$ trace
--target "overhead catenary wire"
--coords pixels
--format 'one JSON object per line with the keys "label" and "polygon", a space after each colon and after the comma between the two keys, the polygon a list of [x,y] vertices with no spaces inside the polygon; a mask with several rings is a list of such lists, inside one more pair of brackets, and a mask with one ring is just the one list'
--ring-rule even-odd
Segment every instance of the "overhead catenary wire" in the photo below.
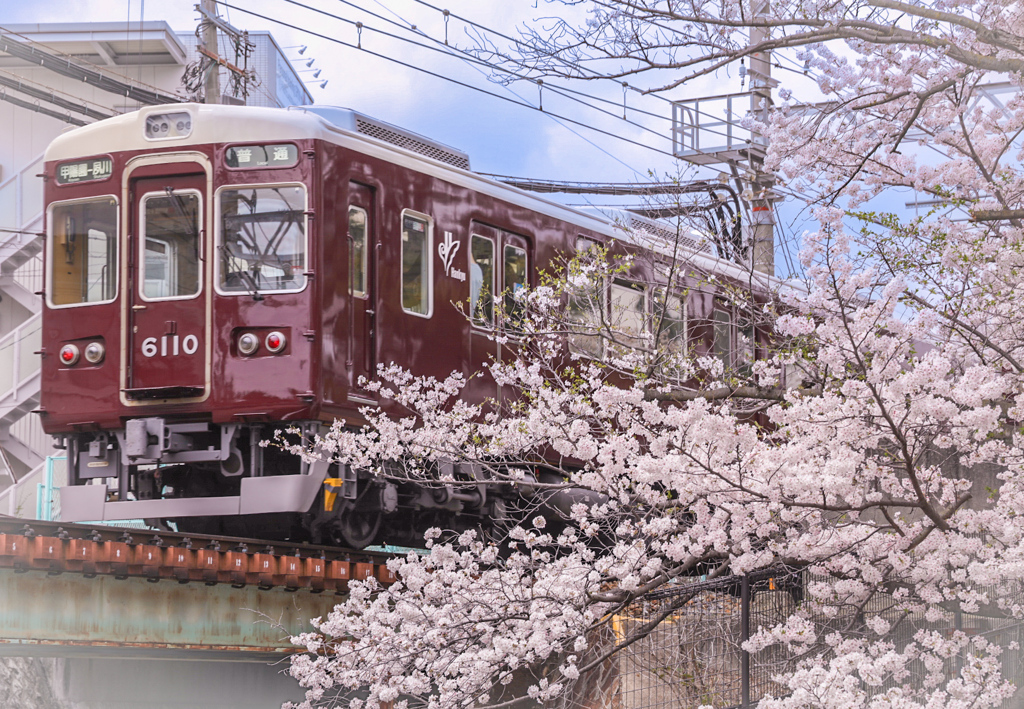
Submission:
{"label": "overhead catenary wire", "polygon": [[[404,20],[405,25],[358,6],[349,0],[336,0],[336,2],[347,5],[388,23],[416,33],[443,47],[449,52],[454,51],[474,62],[496,71],[536,85],[546,90],[570,99],[613,117],[652,132],[669,140],[665,134],[648,128],[619,114],[592,105],[583,100],[571,97],[567,94],[614,106],[618,109],[625,107],[622,102],[583,92],[565,86],[555,85],[520,73],[496,63],[482,59],[473,54],[428,35],[418,26]],[[593,70],[587,70],[592,79],[612,81],[617,85],[645,97],[652,97],[674,106],[677,102],[659,94],[648,93],[617,78],[601,74]],[[514,38],[450,12],[450,16],[484,31],[518,43]],[[633,106],[628,111],[671,123],[673,119],[665,115]],[[722,117],[695,108],[690,110],[695,115],[719,122]],[[728,132],[708,126],[700,126],[703,133],[728,137]],[[420,4],[443,13],[445,11],[420,0],[415,0]],[[308,8],[348,22],[352,21],[314,8]],[[373,1],[401,19],[399,15],[378,0]],[[405,38],[396,38],[422,46]],[[285,0],[294,4],[301,4],[294,0]]]}
{"label": "overhead catenary wire", "polygon": [[[407,31],[413,31],[434,43],[440,45],[458,53],[469,60],[499,72],[508,74],[520,80],[535,83],[535,79],[489,61],[481,59],[473,54],[448,43],[437,39],[429,35],[417,26],[412,26],[408,23],[397,22],[358,5],[350,0],[334,0],[348,6],[395,26],[400,27]],[[620,108],[622,103],[590,94],[564,86],[555,86],[545,82],[544,87],[549,90],[558,93],[562,92],[615,106]],[[639,108],[633,107],[630,111],[661,120],[672,121],[668,116]],[[466,23],[481,27],[453,13],[449,13],[450,16]],[[308,8],[334,17],[338,16],[313,8]],[[502,37],[506,36],[493,30],[487,30]],[[631,90],[640,94],[640,90],[630,86]],[[426,5],[432,9],[437,9],[430,5]],[[337,18],[347,21],[345,18]],[[410,41],[399,37],[404,41]]]}
{"label": "overhead catenary wire", "polygon": [[[587,99],[620,108],[622,103],[566,87],[541,82],[475,56],[470,53],[430,36],[417,26],[407,21],[397,22],[347,0],[336,0],[341,3],[389,24],[414,33],[438,46],[433,46],[377,28],[295,0],[285,0],[285,2],[356,27],[361,34],[363,30],[371,31],[390,38],[445,55],[452,56],[457,52],[459,60],[513,76],[517,79],[535,84],[541,90],[545,90],[618,120],[622,120],[631,125],[666,141],[673,139],[667,134],[604,108],[588,103]],[[672,123],[672,119],[668,116],[639,108],[633,107],[630,112]],[[702,127],[702,132],[726,137],[728,134],[724,130],[709,127]],[[257,13],[230,5],[222,0],[217,3],[227,8],[262,17]],[[721,117],[696,109],[695,114],[717,121]],[[361,38],[354,48],[364,51],[368,51],[363,47]],[[519,94],[515,94],[523,104],[528,104]],[[293,27],[287,23],[270,19],[286,26]],[[529,104],[532,108],[543,111],[543,108]],[[458,15],[451,16],[466,22]],[[672,102],[664,97],[656,96],[660,99]],[[642,93],[633,87],[628,87],[638,93]],[[350,48],[354,45],[341,42]],[[314,32],[309,32],[315,36],[321,36]],[[493,96],[497,94],[484,91]],[[298,27],[299,31],[308,31]],[[378,2],[383,7],[387,7]]]}
{"label": "overhead catenary wire", "polygon": [[5,76],[9,79],[59,97],[75,104],[83,115],[91,115],[85,111],[93,112],[103,117],[107,117],[105,113],[108,107],[102,104],[56,88],[41,80],[37,77],[31,80],[11,71],[0,68],[0,76]]}
{"label": "overhead catenary wire", "polygon": [[[522,107],[539,110],[534,106],[522,100],[516,100],[430,70],[369,49],[359,47],[349,42],[333,37],[238,6],[219,0],[218,4],[300,32],[304,32],[312,36],[359,51],[434,77]],[[547,111],[543,112],[564,121],[669,157],[676,157],[670,152],[629,138],[610,131],[595,127],[581,121]]]}
{"label": "overhead catenary wire", "polygon": [[0,88],[0,100],[28,110],[36,112],[76,126],[85,126],[89,122],[72,117],[70,113],[62,114],[58,112],[23,99],[8,94],[6,88]]}
{"label": "overhead catenary wire", "polygon": [[[361,41],[357,44],[310,30],[297,24],[288,22],[232,4],[223,0],[218,0],[218,4],[237,11],[347,47],[449,82],[522,107],[540,110],[517,95],[516,100],[433,71],[366,48]],[[563,115],[543,111],[554,119],[577,125],[669,157],[676,158],[674,154],[651,145],[633,140],[622,135],[601,129]],[[396,37],[391,33],[375,30],[385,35],[429,49],[419,42],[414,42],[406,38]],[[325,12],[321,13],[354,25],[358,24],[353,21]],[[635,168],[624,163],[622,164],[644,179],[649,179]],[[287,0],[293,5],[307,7],[294,0]],[[468,62],[477,68],[482,62]],[[610,155],[602,147],[592,143],[598,149]],[[312,8],[308,8],[318,12],[323,12]],[[615,156],[610,156],[620,162]],[[621,120],[619,116],[614,117]]]}
{"label": "overhead catenary wire", "polygon": [[21,93],[41,101],[46,101],[65,110],[76,112],[98,120],[112,117],[113,114],[101,112],[84,105],[81,101],[74,101],[58,96],[53,90],[47,91],[37,88],[38,84],[19,78],[14,78],[6,72],[0,70],[0,86],[17,90]]}
{"label": "overhead catenary wire", "polygon": [[[624,104],[561,86],[556,86],[515,72],[498,64],[480,59],[474,55],[428,35],[418,26],[404,19],[380,0],[373,0],[377,5],[389,12],[402,22],[397,22],[360,7],[349,0],[335,0],[340,3],[354,8],[379,19],[429,39],[449,53],[456,51],[473,62],[537,85],[539,89],[543,88],[567,98],[564,93],[569,93],[623,108],[623,115],[602,109],[575,98],[571,99],[599,112],[651,132],[667,140],[673,140],[666,135],[625,117]],[[723,129],[712,127],[715,123],[721,123],[723,117],[693,106],[688,109],[689,113],[699,118],[707,118],[710,122],[700,125],[701,134],[714,135],[731,140],[736,139],[733,135]],[[457,19],[465,23],[513,42],[521,44],[518,40],[461,16],[439,8],[421,0],[415,0],[419,4]],[[677,102],[659,94],[647,93],[620,80],[588,69],[591,78],[608,80],[644,96],[650,96],[674,106]],[[631,111],[674,123],[673,119],[661,114],[632,107]],[[353,21],[313,8],[308,8],[350,23]],[[421,44],[398,36],[397,39],[421,46]],[[305,7],[295,0],[285,1]],[[731,114],[728,119],[733,120]]]}
{"label": "overhead catenary wire", "polygon": [[[565,123],[562,118],[549,112],[543,112],[543,105],[535,106],[514,91],[511,87],[504,85],[503,89],[517,98],[524,104],[541,112],[561,127],[593,147],[632,172],[641,179],[652,179],[640,171],[592,140]],[[416,26],[390,9],[388,11],[395,15],[400,21],[406,23],[414,30]],[[468,65],[483,76],[484,72],[474,64]],[[374,1],[386,9],[379,0]]]}
{"label": "overhead catenary wire", "polygon": [[[413,29],[368,10],[363,9],[345,0],[338,1],[356,8],[380,20],[413,32],[431,41],[435,46],[405,37],[308,5],[297,0],[284,0],[285,2],[357,27],[361,30],[368,30],[393,39],[448,56],[454,56],[452,52],[456,52],[461,56],[455,57],[462,61],[493,70],[511,74],[522,80],[533,82],[534,80],[474,56],[464,51],[435,39],[417,29]],[[563,87],[544,84],[544,89],[599,112],[630,124],[663,140],[671,141],[670,137],[664,133],[587,102],[582,97],[611,104],[619,107],[618,103]],[[669,121],[667,117],[645,111],[647,115]],[[365,50],[360,40],[356,47]],[[233,7],[226,3],[219,2],[226,7]]]}

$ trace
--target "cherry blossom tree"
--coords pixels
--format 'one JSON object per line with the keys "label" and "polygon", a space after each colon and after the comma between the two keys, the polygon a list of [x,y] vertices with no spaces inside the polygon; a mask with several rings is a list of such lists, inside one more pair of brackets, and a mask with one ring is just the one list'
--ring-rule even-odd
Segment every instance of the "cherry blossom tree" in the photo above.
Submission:
{"label": "cherry blossom tree", "polygon": [[[754,629],[747,651],[775,648],[788,659],[760,706],[774,709],[997,707],[1015,690],[1002,675],[1001,654],[1011,651],[941,622],[952,614],[1020,622],[1024,548],[1024,332],[1020,324],[1024,277],[1024,142],[1024,6],[1016,2],[774,2],[756,9],[737,1],[591,0],[585,24],[549,21],[510,47],[488,50],[534,76],[650,78],[652,91],[666,91],[764,49],[787,50],[807,66],[824,98],[811,111],[785,96],[761,130],[771,139],[766,163],[793,191],[806,195],[817,227],[807,234],[801,255],[807,281],[745,288],[744,278],[695,268],[682,253],[668,290],[643,324],[585,313],[610,277],[639,268],[627,257],[583,253],[505,309],[507,338],[517,356],[489,365],[506,396],[475,406],[459,398],[466,381],[456,373],[441,382],[389,367],[372,386],[395,405],[387,414],[367,410],[368,425],[356,431],[340,422],[305,455],[325,455],[381,476],[433,485],[479,484],[510,501],[498,523],[475,530],[431,532],[426,551],[391,561],[398,583],[352,582],[350,596],[297,641],[309,651],[291,662],[311,705],[452,707],[557,702],[680,607],[666,603],[627,635],[607,632],[614,618],[651,593],[698,577],[721,578],[785,566],[799,571],[800,593],[779,623]],[[671,298],[708,294],[733,301],[760,328],[750,361],[717,354],[708,338],[677,339]],[[878,201],[899,187],[933,196],[933,212],[910,220],[877,208]],[[1015,90],[995,97],[991,87],[1000,81]],[[752,26],[765,34],[759,46],[748,42]]]}

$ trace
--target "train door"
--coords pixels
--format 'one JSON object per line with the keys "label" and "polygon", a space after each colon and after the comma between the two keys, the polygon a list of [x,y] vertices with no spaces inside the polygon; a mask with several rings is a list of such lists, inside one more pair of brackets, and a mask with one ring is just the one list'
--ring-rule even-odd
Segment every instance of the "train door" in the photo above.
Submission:
{"label": "train door", "polygon": [[466,376],[465,396],[472,401],[481,401],[495,398],[498,392],[491,376],[471,376],[486,371],[486,366],[497,359],[500,349],[500,338],[496,337],[495,328],[500,326],[500,303],[496,302],[500,293],[500,230],[473,220],[470,229],[470,242],[464,254],[455,255],[466,260],[466,270],[469,275],[469,299],[468,304],[469,326],[468,354],[466,367],[463,372]]}
{"label": "train door", "polygon": [[521,236],[507,232],[501,232],[501,292],[504,299],[504,310],[506,318],[506,326],[514,331],[516,326],[517,314],[522,307],[516,297],[518,292],[530,286],[530,269],[532,265],[529,242]]}
{"label": "train door", "polygon": [[[130,182],[131,216],[126,252],[131,260],[126,284],[129,324],[126,342],[127,365],[125,394],[128,400],[158,400],[202,397],[208,390],[207,331],[209,288],[206,284],[205,241],[206,175],[198,174],[136,178]],[[197,164],[183,167],[200,169]]]}
{"label": "train door", "polygon": [[378,244],[374,211],[374,192],[372,188],[354,182],[349,185],[348,227],[347,242],[349,258],[349,370],[351,374],[351,389],[358,393],[364,389],[359,384],[360,376],[370,380],[376,372],[376,268]]}
{"label": "train door", "polygon": [[[522,236],[501,230],[495,264],[498,281],[496,296],[502,299],[500,305],[503,314],[505,334],[508,338],[507,345],[498,344],[496,357],[499,362],[508,356],[507,349],[515,346],[518,320],[523,307],[516,294],[532,285],[530,274],[534,264],[529,241]],[[498,400],[503,401],[517,398],[518,394],[510,387],[502,388],[498,387],[497,392]]]}

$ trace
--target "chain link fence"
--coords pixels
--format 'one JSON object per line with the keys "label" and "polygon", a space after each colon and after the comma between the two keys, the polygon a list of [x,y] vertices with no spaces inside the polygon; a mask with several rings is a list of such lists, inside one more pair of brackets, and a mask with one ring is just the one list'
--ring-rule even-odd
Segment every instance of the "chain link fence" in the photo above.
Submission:
{"label": "chain link fence", "polygon": [[[742,709],[755,706],[764,696],[782,696],[787,690],[773,679],[781,673],[795,668],[794,655],[778,644],[753,653],[743,652],[742,643],[761,628],[771,628],[787,620],[803,600],[806,586],[815,579],[805,572],[778,568],[749,576],[696,582],[651,594],[612,619],[606,637],[595,638],[603,648],[640,636],[605,663],[565,705],[577,709],[696,709],[702,705],[721,709]],[[832,612],[809,615],[820,643],[830,632],[841,631],[847,636],[861,632],[870,637],[867,623],[875,617],[883,618],[891,625],[887,638],[899,652],[922,630],[933,630],[948,636],[959,630],[972,638],[965,652],[944,662],[943,672],[947,678],[957,677],[982,638],[1003,648],[1000,658],[1004,678],[1019,688],[1024,681],[1024,660],[1020,647],[1024,642],[1024,623],[992,613],[973,614],[951,611],[925,616],[906,613],[895,596],[878,592],[867,604],[833,607]],[[899,683],[923,686],[927,672],[921,660],[904,665],[911,675]],[[1018,691],[1003,703],[1002,709],[1024,709],[1024,692]],[[896,684],[890,681],[868,690],[880,694]],[[811,652],[826,652],[825,646]]]}

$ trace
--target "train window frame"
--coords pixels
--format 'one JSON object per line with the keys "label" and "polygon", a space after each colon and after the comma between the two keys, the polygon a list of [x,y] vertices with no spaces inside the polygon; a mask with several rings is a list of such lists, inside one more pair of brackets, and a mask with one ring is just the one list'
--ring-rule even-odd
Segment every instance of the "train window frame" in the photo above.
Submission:
{"label": "train window frame", "polygon": [[259,296],[285,294],[295,294],[303,292],[309,285],[310,279],[308,275],[310,260],[311,242],[309,230],[309,210],[310,190],[304,183],[297,181],[280,182],[238,183],[222,185],[215,191],[213,216],[214,220],[213,275],[213,283],[215,291],[218,295],[225,296],[252,297],[253,293],[250,289],[228,290],[221,286],[222,267],[219,251],[223,242],[222,217],[222,194],[228,190],[257,189],[292,187],[300,187],[303,191],[303,218],[302,223],[304,242],[302,265],[296,269],[301,274],[301,286],[296,288],[274,289],[259,288],[258,292]]}
{"label": "train window frame", "polygon": [[[722,360],[726,367],[732,366],[733,360],[733,350],[735,337],[733,331],[735,324],[735,317],[731,308],[716,303],[712,310],[711,319],[712,334],[711,345],[711,354]],[[727,339],[727,344],[725,348],[721,347],[719,339],[720,324],[724,325],[724,329]],[[719,320],[719,314],[725,315],[726,320]]]}
{"label": "train window frame", "polygon": [[[657,285],[652,289],[651,298],[651,314],[652,338],[654,338],[653,329],[657,325],[661,331],[656,335],[659,337],[665,334],[666,329],[663,323],[674,323],[681,333],[680,337],[670,337],[656,342],[659,349],[665,351],[670,357],[687,355],[691,338],[689,330],[689,311],[686,292],[677,290],[664,285]],[[676,379],[677,371],[663,365],[660,368],[663,374],[672,379]],[[677,306],[677,312],[673,312],[673,305]]]}
{"label": "train window frame", "polygon": [[[567,302],[566,313],[569,329],[567,336],[569,350],[575,356],[600,361],[605,360],[607,340],[601,332],[608,317],[609,299],[609,286],[608,279],[602,275],[600,286],[593,289],[593,294],[596,298],[585,296],[575,297],[570,295]],[[606,249],[605,243],[597,239],[579,234],[575,241],[576,259],[595,248]],[[591,335],[572,331],[572,325],[584,326],[596,330]],[[584,302],[595,299],[595,304],[587,308],[575,307],[579,303]]]}
{"label": "train window frame", "polygon": [[[121,228],[122,216],[120,200],[116,194],[104,194],[53,202],[47,207],[46,266],[44,272],[47,307],[55,310],[109,304],[116,301],[120,293],[121,258],[122,260]],[[114,202],[115,221],[113,239],[115,249],[111,271],[114,273],[113,294],[111,298],[102,300],[59,304],[53,303],[54,283],[52,268],[57,262],[54,256],[56,241],[54,234],[55,220],[52,213],[57,207],[100,201],[110,201]]]}
{"label": "train window frame", "polygon": [[747,313],[741,310],[737,312],[735,320],[734,351],[733,362],[734,366],[748,373],[757,359],[757,329],[753,318]]}
{"label": "train window frame", "polygon": [[[647,286],[641,283],[621,278],[613,278],[608,285],[608,293],[607,300],[608,304],[609,330],[615,329],[625,337],[635,341],[639,346],[649,334],[649,309],[651,303]],[[622,328],[620,323],[621,319],[629,310],[622,307],[617,307],[616,294],[640,294],[641,308],[639,312],[639,328],[634,332],[629,332]],[[628,344],[624,346],[633,349]],[[605,350],[607,355],[608,346]]]}
{"label": "train window frame", "polygon": [[[368,281],[368,260],[369,262],[367,243],[369,220],[369,214],[366,209],[357,205],[349,204],[348,212],[347,237],[349,241],[349,295],[356,298],[366,299],[370,296],[367,289]],[[362,278],[362,290],[357,290],[353,287],[354,277],[357,272],[355,260],[353,257],[355,241],[351,233],[352,215],[354,211],[362,214],[364,218],[362,257],[359,272]]]}
{"label": "train window frame", "polygon": [[147,200],[152,197],[163,198],[169,197],[166,191],[153,191],[144,193],[138,197],[137,203],[133,203],[132,208],[138,207],[138,232],[136,236],[138,249],[138,259],[136,267],[138,291],[137,295],[143,302],[164,302],[193,300],[201,297],[205,289],[206,274],[204,249],[205,245],[203,224],[205,215],[204,195],[201,190],[191,188],[173,191],[174,196],[194,195],[198,198],[197,219],[197,279],[198,287],[195,292],[187,295],[150,297],[145,294],[146,277],[145,263],[147,250],[144,242],[152,239],[147,235],[146,212],[144,206]]}
{"label": "train window frame", "polygon": [[[400,254],[399,267],[400,271],[399,286],[399,300],[404,313],[429,320],[432,316],[434,307],[434,265],[433,261],[434,247],[434,219],[428,215],[411,209],[403,209],[400,214],[399,224],[400,236]],[[407,308],[405,302],[405,245],[407,241],[404,226],[407,216],[426,223],[425,236],[425,246],[423,253],[426,270],[421,272],[426,281],[426,289],[422,297],[427,303],[426,312],[421,312]]]}
{"label": "train window frame", "polygon": [[530,289],[530,259],[528,249],[506,241],[502,239],[501,283],[503,298],[502,306],[504,313],[506,328],[515,331],[522,329],[517,325],[517,317],[515,313],[518,307],[515,301],[516,288],[510,289],[507,276],[508,253],[510,249],[521,253],[523,260],[523,281],[520,285],[524,289]]}
{"label": "train window frame", "polygon": [[[494,330],[495,287],[497,280],[496,258],[497,252],[496,240],[491,237],[471,232],[470,239],[470,247],[467,253],[467,259],[470,283],[469,314],[471,324],[477,328],[487,330]],[[484,283],[483,274],[481,274],[480,292],[486,286],[490,288],[487,295],[490,299],[490,316],[486,319],[476,317],[473,293],[473,266],[477,265],[474,255],[474,243],[476,239],[486,241],[490,246],[491,253],[490,280],[489,284]]]}

